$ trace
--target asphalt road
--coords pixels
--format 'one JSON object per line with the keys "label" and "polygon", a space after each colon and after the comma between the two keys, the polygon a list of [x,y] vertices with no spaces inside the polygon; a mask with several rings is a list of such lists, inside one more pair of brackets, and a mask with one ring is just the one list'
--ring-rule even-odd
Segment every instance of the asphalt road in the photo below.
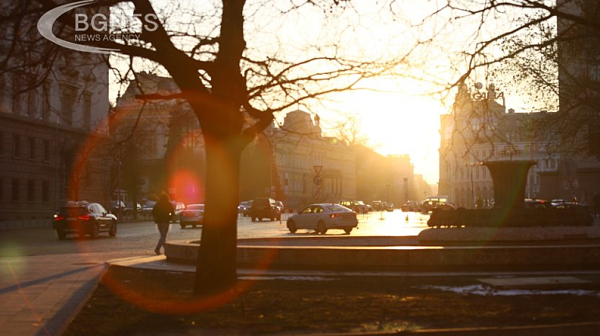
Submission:
{"label": "asphalt road", "polygon": [[[78,239],[76,235],[69,235],[66,240],[58,240],[55,232],[50,228],[4,231],[0,231],[0,257],[35,256],[39,255],[83,253],[106,254],[107,258],[136,256],[143,255],[153,255],[153,251],[159,235],[155,223],[148,222],[124,223],[119,224],[117,237],[109,237],[107,233],[103,233],[95,240],[90,238]],[[354,229],[350,236],[408,236],[415,235],[425,228],[428,216],[417,213],[404,213],[397,210],[393,212],[374,212],[367,214],[359,214],[359,229]],[[287,229],[284,216],[281,221],[273,221],[253,222],[247,217],[239,217],[238,222],[238,238],[252,238],[293,236]],[[173,223],[169,232],[168,240],[188,240],[200,239],[202,227],[181,229],[178,223]],[[295,235],[310,236],[317,235],[314,231],[304,230],[298,230]],[[329,230],[327,235],[348,236],[342,230]]]}

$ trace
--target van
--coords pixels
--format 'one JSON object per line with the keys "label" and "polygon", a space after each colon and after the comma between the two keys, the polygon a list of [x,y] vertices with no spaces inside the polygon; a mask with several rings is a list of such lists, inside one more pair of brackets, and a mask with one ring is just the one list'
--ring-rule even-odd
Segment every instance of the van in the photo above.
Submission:
{"label": "van", "polygon": [[264,218],[268,218],[272,221],[276,219],[279,220],[281,219],[281,212],[274,199],[270,198],[257,198],[252,201],[252,203],[249,214],[253,222],[259,220],[260,222]]}

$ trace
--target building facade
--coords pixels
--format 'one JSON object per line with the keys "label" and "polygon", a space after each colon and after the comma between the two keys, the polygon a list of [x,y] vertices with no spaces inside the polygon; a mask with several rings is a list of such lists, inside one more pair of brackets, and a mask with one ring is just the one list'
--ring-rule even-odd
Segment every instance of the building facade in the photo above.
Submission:
{"label": "building facade", "polygon": [[565,121],[561,123],[561,132],[564,138],[561,149],[565,154],[563,158],[564,164],[558,173],[544,175],[544,183],[558,192],[567,193],[576,196],[581,203],[590,204],[594,194],[600,193],[600,34],[597,28],[597,23],[600,18],[600,2],[591,0],[558,0],[556,6],[562,11],[570,15],[557,19],[558,72],[560,113]]}
{"label": "building facade", "polygon": [[323,136],[319,123],[318,115],[313,119],[308,112],[297,110],[286,114],[283,124],[279,127],[272,127],[264,132],[272,145],[276,184],[271,186],[274,191],[280,190],[276,196],[292,208],[297,208],[315,202],[338,202],[344,200],[352,200],[356,198],[356,190],[355,153],[349,146],[336,138]]}
{"label": "building facade", "polygon": [[452,113],[441,116],[440,169],[439,194],[448,196],[450,203],[460,207],[473,208],[477,204],[483,207],[493,205],[493,184],[488,169],[480,163],[487,161],[514,160],[531,160],[536,164],[529,170],[525,193],[527,198],[560,198],[566,195],[542,188],[541,175],[557,173],[562,162],[558,148],[560,139],[554,134],[547,132],[546,126],[557,113],[544,112],[532,113],[516,113],[510,108],[507,112],[503,103],[497,102],[504,96],[491,84],[485,92],[480,89],[470,89],[464,86],[458,92]]}
{"label": "building facade", "polygon": [[[110,199],[109,191],[110,177],[106,157],[110,155],[110,149],[106,146],[108,139],[107,116],[109,111],[108,92],[108,69],[104,60],[96,55],[63,51],[57,54],[51,68],[44,72],[32,67],[7,66],[0,71],[0,225],[10,227],[48,226],[53,215],[66,199],[106,202]],[[9,64],[20,64],[16,56]]]}

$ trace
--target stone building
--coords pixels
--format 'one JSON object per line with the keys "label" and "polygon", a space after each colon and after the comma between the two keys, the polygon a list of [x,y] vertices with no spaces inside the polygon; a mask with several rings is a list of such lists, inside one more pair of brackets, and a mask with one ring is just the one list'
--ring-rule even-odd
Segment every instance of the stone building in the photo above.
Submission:
{"label": "stone building", "polygon": [[[42,71],[32,67],[7,66],[0,70],[0,226],[9,227],[49,226],[53,213],[68,199],[98,201],[106,204],[110,199],[110,176],[107,163],[110,159],[110,149],[105,146],[108,140],[108,130],[106,120],[109,111],[108,92],[108,68],[99,55],[62,51],[57,54],[52,68]],[[11,62],[19,64],[18,57],[14,57]]]}
{"label": "stone building", "polygon": [[530,160],[536,163],[529,171],[525,193],[527,198],[557,198],[563,196],[541,188],[541,174],[549,174],[557,172],[561,163],[561,157],[558,151],[559,139],[553,134],[546,131],[546,126],[556,113],[545,112],[531,113],[516,113],[510,108],[507,112],[503,103],[497,102],[504,96],[491,85],[485,91],[463,87],[459,90],[452,114],[441,115],[440,171],[439,194],[448,196],[450,203],[471,209],[479,201],[484,206],[493,204],[493,185],[488,169],[479,163],[486,161],[511,160]]}
{"label": "stone building", "polygon": [[571,16],[557,19],[557,36],[559,113],[562,117],[560,133],[563,139],[561,149],[564,153],[563,164],[559,172],[544,175],[544,184],[555,192],[577,197],[580,202],[590,204],[593,195],[600,192],[600,36],[596,24],[600,18],[600,2],[590,0],[558,0],[556,6]]}
{"label": "stone building", "polygon": [[181,100],[143,100],[136,97],[142,93],[166,95],[178,93],[180,91],[170,77],[164,77],[141,71],[118,99],[111,118],[111,131],[113,139],[119,153],[112,169],[116,180],[113,190],[122,190],[125,200],[142,203],[149,198],[154,198],[162,191],[168,192],[172,199],[188,204],[204,201],[203,183],[205,170],[204,159],[204,144],[198,121],[188,104]]}
{"label": "stone building", "polygon": [[[267,163],[264,170],[269,178],[264,188],[258,187],[254,189],[254,197],[269,195],[283,201],[288,207],[295,208],[317,201],[330,202],[338,202],[342,200],[351,200],[356,198],[355,154],[349,146],[336,138],[323,136],[319,123],[318,115],[313,119],[308,112],[297,110],[286,114],[283,124],[279,127],[273,126],[266,130],[263,136],[259,136],[256,141],[247,148],[245,152],[263,153],[261,159],[247,157],[243,163],[243,170],[248,169],[249,165],[244,163],[250,161]],[[256,151],[261,142],[264,150]],[[241,194],[251,199],[251,194]]]}

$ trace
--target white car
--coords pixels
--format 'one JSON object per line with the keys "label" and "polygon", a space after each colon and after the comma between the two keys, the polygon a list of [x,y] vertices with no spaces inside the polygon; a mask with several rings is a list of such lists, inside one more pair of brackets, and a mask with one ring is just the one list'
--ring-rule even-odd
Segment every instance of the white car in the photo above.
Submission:
{"label": "white car", "polygon": [[349,234],[358,224],[357,213],[350,209],[338,204],[324,203],[312,204],[302,209],[296,214],[292,215],[287,221],[287,228],[291,233],[295,233],[297,229],[310,229],[315,230],[319,233],[324,234],[330,229],[341,229]]}
{"label": "white car", "polygon": [[182,210],[179,217],[180,221],[180,225],[183,230],[186,226],[190,225],[194,228],[199,225],[202,225],[203,217],[205,206],[204,204],[188,204],[184,210]]}

